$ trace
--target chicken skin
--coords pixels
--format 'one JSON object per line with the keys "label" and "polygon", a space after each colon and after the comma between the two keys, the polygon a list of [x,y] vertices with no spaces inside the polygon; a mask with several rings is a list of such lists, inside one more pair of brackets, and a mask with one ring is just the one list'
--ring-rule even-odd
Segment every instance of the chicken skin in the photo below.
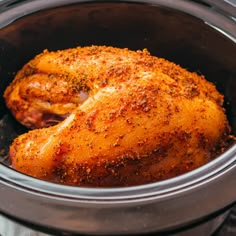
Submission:
{"label": "chicken skin", "polygon": [[[30,128],[42,128],[30,131],[16,138],[10,148],[10,157],[13,168],[28,175],[45,180],[71,185],[104,187],[127,186],[144,184],[169,178],[188,172],[208,162],[215,157],[220,149],[225,146],[225,141],[229,133],[230,129],[223,107],[223,97],[216,89],[214,85],[195,73],[191,73],[171,62],[150,55],[146,50],[138,51],[101,46],[92,46],[51,52],[45,51],[27,64],[18,73],[15,79],[6,90],[4,95],[8,106],[19,121]],[[54,126],[46,127],[57,122]]]}

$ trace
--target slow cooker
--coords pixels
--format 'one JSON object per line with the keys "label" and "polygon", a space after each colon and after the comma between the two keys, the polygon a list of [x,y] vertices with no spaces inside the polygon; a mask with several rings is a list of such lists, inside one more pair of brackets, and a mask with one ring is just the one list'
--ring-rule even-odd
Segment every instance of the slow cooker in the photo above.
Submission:
{"label": "slow cooker", "polygon": [[[2,95],[4,90],[13,78],[17,70],[30,59],[45,49],[53,50],[86,45],[107,45],[119,47],[127,47],[134,50],[146,48],[154,55],[168,59],[190,70],[205,75],[208,80],[213,82],[225,97],[225,106],[228,118],[232,127],[232,135],[236,134],[236,0],[212,0],[198,1],[176,0],[135,0],[113,1],[59,0],[10,1],[0,1],[0,104],[0,148],[1,152],[0,177],[0,211],[2,215],[0,219],[0,232],[3,236],[14,235],[41,235],[49,234],[58,235],[145,235],[212,235],[229,215],[236,201],[236,146],[233,142],[226,151],[214,160],[195,170],[177,177],[155,183],[137,186],[120,188],[85,188],[60,185],[36,179],[17,172],[11,168],[6,157],[8,148],[13,138],[26,130],[17,123],[6,108]],[[236,232],[232,227],[226,236]]]}

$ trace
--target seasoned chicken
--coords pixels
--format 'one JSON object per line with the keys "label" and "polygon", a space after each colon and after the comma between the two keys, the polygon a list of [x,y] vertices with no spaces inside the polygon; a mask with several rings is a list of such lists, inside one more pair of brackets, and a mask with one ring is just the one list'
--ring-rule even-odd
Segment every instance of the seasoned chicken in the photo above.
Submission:
{"label": "seasoned chicken", "polygon": [[16,138],[10,148],[10,156],[12,163],[12,167],[21,172],[41,179],[66,184],[82,186],[127,186],[148,183],[173,177],[194,169],[206,163],[216,156],[219,149],[223,147],[226,138],[230,130],[229,125],[222,107],[223,97],[216,89],[214,85],[195,73],[191,73],[171,62],[152,56],[145,50],[136,52],[128,50],[102,46],[90,46],[92,47],[77,48],[53,52],[45,51],[23,67],[12,83],[6,90],[4,95],[8,106],[19,121],[31,128],[47,126],[52,123],[62,121],[51,127],[33,130]]}

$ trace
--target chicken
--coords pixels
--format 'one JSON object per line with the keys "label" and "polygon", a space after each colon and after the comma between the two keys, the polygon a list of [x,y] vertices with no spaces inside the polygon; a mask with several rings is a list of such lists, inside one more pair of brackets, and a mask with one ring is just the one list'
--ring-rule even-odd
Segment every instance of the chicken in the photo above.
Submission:
{"label": "chicken", "polygon": [[[21,135],[15,139],[10,148],[10,158],[14,169],[31,176],[45,180],[64,184],[84,186],[109,187],[139,185],[170,178],[190,171],[208,162],[217,156],[218,152],[225,144],[230,129],[223,106],[223,97],[216,89],[214,85],[195,73],[191,73],[169,61],[149,55],[148,50],[138,51],[101,46],[82,47],[54,52],[45,51],[26,64],[18,73],[15,79],[6,90],[4,94],[7,105],[19,121],[30,128],[40,128]],[[46,127],[55,122],[60,122],[52,127]]]}

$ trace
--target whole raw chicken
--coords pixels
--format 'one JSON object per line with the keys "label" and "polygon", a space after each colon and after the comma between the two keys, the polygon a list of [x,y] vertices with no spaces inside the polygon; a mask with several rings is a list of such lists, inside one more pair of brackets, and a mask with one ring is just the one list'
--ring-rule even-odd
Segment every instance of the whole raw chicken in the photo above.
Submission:
{"label": "whole raw chicken", "polygon": [[[12,163],[12,167],[21,172],[41,179],[66,184],[82,186],[128,186],[148,183],[172,177],[194,169],[206,163],[217,156],[218,151],[223,147],[230,129],[223,107],[223,97],[216,89],[214,85],[195,73],[191,73],[171,62],[150,55],[147,50],[139,51],[102,46],[90,46],[51,52],[45,51],[33,59],[20,70],[13,81],[6,90],[4,96],[8,107],[19,121],[30,128],[42,128],[30,131],[16,138],[10,148],[10,156]],[[59,123],[47,128],[43,128],[55,123]]]}

